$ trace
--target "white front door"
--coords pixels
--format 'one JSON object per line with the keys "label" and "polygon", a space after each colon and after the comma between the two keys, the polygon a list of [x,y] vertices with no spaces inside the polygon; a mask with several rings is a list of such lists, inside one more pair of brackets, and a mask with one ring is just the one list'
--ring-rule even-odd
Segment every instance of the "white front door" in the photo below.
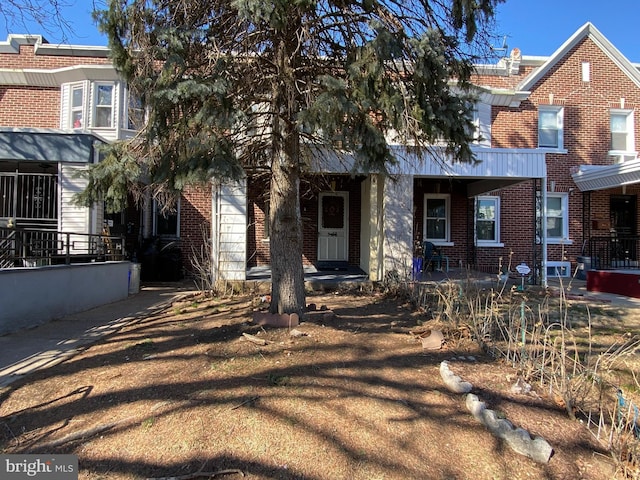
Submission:
{"label": "white front door", "polygon": [[324,192],[319,194],[319,207],[318,230],[319,234],[318,243],[318,262],[348,261],[348,192]]}

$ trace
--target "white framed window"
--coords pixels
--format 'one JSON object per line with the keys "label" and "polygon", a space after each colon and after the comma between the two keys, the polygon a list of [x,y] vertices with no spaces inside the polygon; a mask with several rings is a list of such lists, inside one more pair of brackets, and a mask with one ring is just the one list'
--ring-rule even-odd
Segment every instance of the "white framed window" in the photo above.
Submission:
{"label": "white framed window", "polygon": [[112,128],[114,124],[114,84],[98,83],[94,84],[94,111],[93,126],[99,128]]}
{"label": "white framed window", "polygon": [[79,84],[77,85],[72,85],[70,89],[70,124],[73,129],[81,129],[85,127],[84,118],[84,85]]}
{"label": "white framed window", "polygon": [[145,119],[145,111],[143,102],[140,96],[134,94],[131,90],[127,89],[126,102],[126,116],[122,115],[125,119],[123,127],[130,130],[141,130],[144,125]]}
{"label": "white framed window", "polygon": [[162,210],[162,205],[155,201],[153,203],[153,232],[154,236],[177,238],[180,236],[179,228],[180,222],[180,200],[177,200],[174,210],[168,212]]}
{"label": "white framed window", "polygon": [[[549,192],[547,195],[547,203],[546,207],[547,219],[546,227],[547,239],[547,243],[572,243],[569,239],[569,224],[568,201],[568,194],[564,193],[553,193]],[[538,220],[542,218],[541,213],[538,208],[537,215]],[[538,238],[540,238],[540,232],[538,232]]]}
{"label": "white framed window", "polygon": [[563,107],[550,105],[539,106],[538,117],[538,146],[541,148],[563,149],[563,126],[564,122],[563,117]]}
{"label": "white framed window", "polygon": [[623,110],[615,109],[610,111],[611,148],[611,151],[616,152],[631,152],[635,150],[634,127],[634,118],[632,110]]}
{"label": "white framed window", "polygon": [[423,239],[437,244],[450,241],[450,195],[446,194],[425,194],[424,199],[424,218]]}
{"label": "white framed window", "polygon": [[475,201],[476,205],[475,214],[475,225],[476,241],[479,246],[503,246],[500,243],[500,197],[490,196],[478,196]]}
{"label": "white framed window", "polygon": [[563,277],[567,278],[571,276],[571,262],[555,261],[547,261],[547,277]]}

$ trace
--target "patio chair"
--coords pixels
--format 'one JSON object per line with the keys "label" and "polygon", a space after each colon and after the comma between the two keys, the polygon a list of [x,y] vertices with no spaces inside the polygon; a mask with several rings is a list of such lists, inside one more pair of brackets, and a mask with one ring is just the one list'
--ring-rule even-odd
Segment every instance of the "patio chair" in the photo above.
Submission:
{"label": "patio chair", "polygon": [[447,273],[449,270],[449,258],[441,253],[440,249],[436,247],[431,241],[425,241],[423,244],[423,271],[428,271],[430,267],[434,271],[443,271],[443,262]]}

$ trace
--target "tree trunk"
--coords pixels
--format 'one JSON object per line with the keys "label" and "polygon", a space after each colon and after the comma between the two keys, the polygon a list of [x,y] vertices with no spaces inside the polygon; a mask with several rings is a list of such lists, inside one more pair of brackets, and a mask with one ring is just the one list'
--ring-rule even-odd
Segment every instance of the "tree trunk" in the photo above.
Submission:
{"label": "tree trunk", "polygon": [[271,227],[270,242],[270,260],[272,276],[272,300],[270,309],[271,313],[296,313],[303,315],[305,308],[304,272],[302,261],[302,222],[300,208],[299,190],[300,176],[297,161],[297,155],[292,159],[291,152],[281,151],[272,166],[270,216]]}
{"label": "tree trunk", "polygon": [[272,109],[276,113],[273,118],[272,129],[272,154],[270,200],[270,260],[272,276],[272,299],[270,313],[296,313],[302,317],[306,307],[302,255],[303,240],[299,190],[300,186],[299,137],[295,119],[298,109],[295,81],[287,46],[283,40],[278,46],[276,57],[278,72],[273,88]]}

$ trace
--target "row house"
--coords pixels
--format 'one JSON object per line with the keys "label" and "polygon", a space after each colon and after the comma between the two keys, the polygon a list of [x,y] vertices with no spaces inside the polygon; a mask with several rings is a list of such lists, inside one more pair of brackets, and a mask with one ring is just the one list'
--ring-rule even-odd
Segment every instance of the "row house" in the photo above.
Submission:
{"label": "row house", "polygon": [[[476,164],[464,164],[446,156],[436,146],[420,157],[401,145],[393,145],[399,161],[390,178],[374,174],[352,175],[347,153],[307,147],[308,167],[301,193],[304,236],[303,263],[312,270],[357,267],[376,282],[393,272],[409,276],[418,248],[425,240],[435,245],[447,259],[449,268],[469,268],[496,273],[527,263],[535,281],[545,282],[548,276],[568,276],[578,265],[597,268],[637,267],[637,184],[640,179],[640,162],[635,155],[636,111],[640,101],[640,72],[589,22],[548,57],[529,57],[514,49],[506,59],[476,67],[477,102],[474,109]],[[130,236],[129,251],[145,255],[147,239],[157,239],[161,250],[167,245],[180,245],[186,266],[192,253],[209,251],[215,279],[245,280],[269,264],[268,179],[250,172],[239,183],[194,187],[183,193],[176,213],[165,217],[151,201],[140,211],[130,207],[119,215],[105,216],[102,208],[83,209],[68,201],[84,184],[73,172],[99,160],[99,144],[133,136],[143,113],[109,62],[105,47],[52,46],[37,36],[12,36],[0,47],[0,222],[68,231],[99,232],[105,222]]]}
{"label": "row house", "polygon": [[[94,46],[52,45],[39,35],[9,35],[7,41],[0,43],[0,229],[0,242],[15,248],[16,244],[6,228],[38,230],[22,236],[20,251],[15,253],[21,260],[64,251],[79,256],[96,251],[97,238],[109,236],[126,236],[126,249],[131,256],[139,247],[141,239],[164,234],[173,239],[177,235],[176,216],[164,217],[153,201],[141,212],[133,208],[118,214],[107,215],[100,204],[88,209],[74,204],[73,196],[85,188],[87,182],[81,173],[91,164],[100,161],[102,144],[132,138],[145,117],[139,101],[129,93],[126,83],[122,80],[109,60],[107,47]],[[73,233],[66,241],[56,232]],[[14,266],[14,260],[5,265],[0,254],[0,267]]]}
{"label": "row house", "polygon": [[[302,199],[305,234],[305,263],[316,266],[340,262],[361,267],[373,280],[382,280],[390,271],[410,275],[417,247],[427,240],[446,258],[449,268],[468,268],[493,273],[517,272],[517,265],[526,264],[532,281],[546,283],[547,277],[583,275],[589,267],[603,270],[638,267],[637,220],[637,198],[640,169],[635,142],[638,133],[636,117],[640,98],[640,72],[590,23],[585,24],[549,57],[525,56],[517,49],[495,63],[476,66],[474,80],[478,93],[474,111],[476,164],[461,164],[433,149],[421,159],[400,145],[395,146],[399,162],[392,179],[369,175],[354,178],[339,170],[348,161],[323,158],[325,164],[310,170],[326,172],[320,181],[317,175],[310,176],[310,194]],[[266,188],[250,178],[240,196],[247,199],[246,222],[235,223],[244,212],[234,211],[227,226],[224,213],[217,217],[219,273],[243,278],[245,267],[268,265],[268,234],[263,227],[269,201],[260,195]],[[247,252],[240,256],[225,239],[236,238],[247,224]],[[223,186],[217,190],[215,206],[222,212],[229,211]],[[236,198],[230,203],[245,205]]]}

